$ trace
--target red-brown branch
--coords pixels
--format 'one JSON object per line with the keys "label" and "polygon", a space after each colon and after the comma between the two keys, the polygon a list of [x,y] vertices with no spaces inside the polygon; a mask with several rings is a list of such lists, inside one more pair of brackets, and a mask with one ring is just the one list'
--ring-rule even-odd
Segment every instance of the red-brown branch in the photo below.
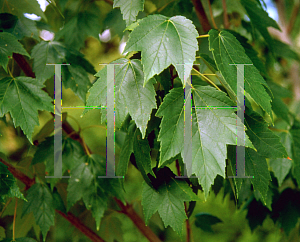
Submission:
{"label": "red-brown branch", "polygon": [[211,26],[208,19],[203,6],[201,2],[201,0],[192,0],[192,2],[195,8],[197,16],[202,26],[203,31],[206,32],[210,30],[211,28]]}
{"label": "red-brown branch", "polygon": [[226,0],[222,0],[223,12],[224,10],[223,14],[224,28],[227,29],[231,26],[230,25],[228,17],[227,9]]}
{"label": "red-brown branch", "polygon": [[[82,223],[81,223],[79,219],[69,212],[67,215],[58,210],[55,211],[67,220],[90,239],[94,242],[105,242],[104,240],[93,231]],[[26,189],[28,189],[33,185],[35,184],[35,179],[31,178],[30,178],[26,175],[18,170],[10,164],[4,160],[0,158],[0,162],[1,162],[8,167],[8,169],[12,174],[12,175],[26,185]]]}
{"label": "red-brown branch", "polygon": [[124,205],[123,202],[116,198],[114,198],[116,202],[121,209],[122,214],[123,213],[131,219],[132,221],[145,237],[151,242],[161,242],[161,241],[151,229],[145,225],[145,223],[139,215],[138,215],[130,204]]}
{"label": "red-brown branch", "polygon": [[13,57],[14,59],[23,71],[26,76],[30,77],[35,78],[35,75],[33,71],[32,70],[32,69],[29,64],[26,60],[23,55],[15,53],[13,53]]}

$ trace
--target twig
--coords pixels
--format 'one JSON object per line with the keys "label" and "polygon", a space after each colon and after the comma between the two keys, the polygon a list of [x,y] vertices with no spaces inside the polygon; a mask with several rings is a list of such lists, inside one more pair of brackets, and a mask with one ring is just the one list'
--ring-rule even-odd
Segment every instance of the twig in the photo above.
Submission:
{"label": "twig", "polygon": [[[186,219],[185,223],[186,221],[186,242],[190,242],[191,240],[191,229],[189,219]],[[187,213],[187,206],[185,201],[184,204],[186,215]]]}
{"label": "twig", "polygon": [[203,78],[209,83],[214,86],[217,90],[221,91],[221,89],[212,81],[204,75],[194,68],[192,68],[197,74],[198,75],[199,75]]}
{"label": "twig", "polygon": [[26,60],[23,55],[15,53],[13,53],[13,57],[14,59],[23,71],[26,76],[30,77],[35,78],[35,75],[33,71],[32,70],[32,69]]}
{"label": "twig", "polygon": [[84,225],[80,220],[71,213],[69,212],[66,214],[58,210],[55,211],[68,221],[75,227],[79,230],[89,238],[93,241],[96,242],[105,242],[105,240],[104,240],[100,237],[93,231],[89,228]]}
{"label": "twig", "polygon": [[14,198],[16,199],[15,206],[14,214],[13,223],[13,241],[15,241],[15,224],[16,218],[17,208],[17,204],[18,198]]}
{"label": "twig", "polygon": [[[146,226],[144,222],[139,216],[133,209],[129,204],[125,206],[122,202],[115,198],[123,213],[127,215],[134,223],[141,232],[152,242],[162,242],[154,233],[150,228]],[[55,211],[65,218],[88,237],[93,241],[98,242],[105,242],[101,237],[96,234],[90,229],[80,222],[75,216],[70,213],[67,215],[57,210]],[[23,182],[28,188],[34,184],[35,180],[28,177],[24,174],[17,170],[11,165],[0,158],[0,160],[3,164],[7,165],[9,170],[15,177]],[[31,68],[23,56],[18,56],[21,60],[26,62],[25,66],[20,66],[24,72],[29,74],[31,73],[35,76]],[[63,129],[68,135],[74,132],[74,130],[70,124],[65,120],[62,124]],[[76,132],[69,137],[79,142],[83,146],[84,148],[85,144],[83,140],[77,132]],[[86,147],[90,153],[92,153],[87,145]],[[17,61],[18,65],[20,63]]]}
{"label": "twig", "polygon": [[300,7],[300,3],[298,0],[298,2],[294,7],[292,11],[291,15],[287,28],[287,33],[290,34],[293,29],[295,23],[299,13]]}
{"label": "twig", "polygon": [[226,0],[222,0],[223,12],[224,10],[223,14],[224,28],[227,29],[230,27],[230,22],[229,24],[227,9]]}
{"label": "twig", "polygon": [[219,29],[218,28],[216,24],[214,19],[211,5],[210,0],[207,0],[209,9],[210,16],[214,27],[215,29]]}
{"label": "twig", "polygon": [[132,206],[132,205],[129,204],[125,205],[119,199],[115,198],[114,199],[118,205],[121,209],[121,212],[129,217],[136,226],[147,239],[151,242],[161,242],[161,241],[151,229],[145,225],[144,221],[141,218],[135,211]]}
{"label": "twig", "polygon": [[202,0],[192,0],[192,2],[195,8],[196,13],[201,25],[204,32],[206,32],[210,30],[211,28],[211,26],[208,19],[202,4],[201,1]]}

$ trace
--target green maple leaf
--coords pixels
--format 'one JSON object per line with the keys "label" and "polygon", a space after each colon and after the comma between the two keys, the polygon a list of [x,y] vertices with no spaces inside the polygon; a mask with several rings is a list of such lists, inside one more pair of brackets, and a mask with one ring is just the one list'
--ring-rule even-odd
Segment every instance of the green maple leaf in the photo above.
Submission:
{"label": "green maple leaf", "polygon": [[[226,145],[231,144],[236,144],[236,125],[237,119],[233,109],[228,109],[228,107],[234,106],[234,103],[227,97],[225,93],[208,86],[194,86],[193,93],[195,106],[204,108],[211,107],[220,107],[220,109],[196,109],[193,118],[193,123],[192,130],[193,134],[192,143],[193,156],[192,163],[192,172],[199,177],[199,181],[203,188],[207,197],[209,189],[215,178],[218,174],[224,177],[225,173]],[[160,148],[160,165],[162,165],[169,159],[180,152],[183,158],[184,122],[184,98],[182,88],[177,88],[172,90],[165,98],[156,115],[163,117],[160,127],[160,131],[158,139],[161,143]],[[253,147],[253,146],[246,135],[246,147]],[[239,120],[239,128],[243,130],[243,126]]]}
{"label": "green maple leaf", "polygon": [[86,95],[87,91],[90,86],[90,81],[87,72],[94,74],[95,72],[93,66],[85,59],[81,53],[75,50],[66,47],[62,44],[54,41],[50,42],[43,41],[33,47],[32,52],[32,58],[34,58],[33,66],[33,70],[36,74],[36,78],[44,81],[48,79],[54,75],[54,65],[45,65],[48,64],[57,64],[66,63],[71,65],[63,66],[61,67],[63,84],[66,88],[70,88],[76,95],[80,97],[84,103],[86,99]]}
{"label": "green maple leaf", "polygon": [[159,186],[157,190],[151,188],[145,181],[143,184],[142,199],[142,203],[146,224],[154,213],[155,213],[157,210],[164,223],[165,227],[170,226],[180,235],[182,235],[183,224],[187,217],[184,208],[184,201],[198,201],[199,199],[192,191],[192,190],[185,181],[178,179],[171,178],[170,182],[165,182]]}
{"label": "green maple leaf", "polygon": [[[252,64],[252,62],[246,54],[244,49],[234,36],[229,32],[224,30],[220,32],[216,30],[209,30],[209,47],[212,52],[217,66],[225,81],[224,85],[231,94],[236,95],[237,91],[237,69],[236,65],[229,65],[232,64]],[[265,87],[268,88],[267,84],[254,65],[249,65],[244,67],[244,83],[246,95],[248,94],[253,100],[267,112],[270,117],[272,117],[271,99],[267,92],[266,93]]]}
{"label": "green maple leaf", "polygon": [[2,12],[10,13],[17,16],[22,17],[24,13],[35,14],[42,17],[43,19],[47,21],[47,19],[44,13],[40,7],[39,2],[36,0],[26,0],[22,1],[16,0],[0,0],[0,4]]}
{"label": "green maple leaf", "polygon": [[1,13],[0,16],[0,30],[13,34],[16,38],[20,40],[21,39],[25,36],[28,37],[32,37],[38,40],[39,40],[39,35],[38,30],[36,26],[36,22],[27,18],[23,16],[22,16],[18,18],[17,16],[7,13]]}
{"label": "green maple leaf", "polygon": [[23,44],[20,44],[15,36],[9,33],[3,32],[1,33],[0,34],[0,64],[7,72],[8,57],[12,57],[13,52],[14,53],[17,53],[30,57],[29,55],[22,45]]}
{"label": "green maple leaf", "polygon": [[[218,174],[225,177],[225,162],[227,155],[227,145],[232,144],[232,145],[236,144],[237,128],[244,131],[244,127],[239,119],[233,111],[235,110],[228,108],[234,106],[234,103],[228,98],[224,92],[215,89],[209,86],[196,86],[193,90],[193,95],[196,108],[194,117],[192,131],[193,135],[192,140],[193,150],[192,171],[198,178],[200,183],[203,187],[206,197],[210,187],[213,183],[215,178]],[[254,148],[246,134],[245,135],[245,143],[246,147]],[[218,107],[215,109],[208,107]]]}
{"label": "green maple leaf", "polygon": [[[143,138],[145,137],[147,125],[149,119],[153,108],[156,108],[156,102],[155,95],[156,95],[153,84],[156,81],[153,79],[143,86],[143,79],[144,75],[141,63],[139,60],[129,60],[122,58],[111,63],[120,63],[115,66],[115,94],[113,90],[108,90],[111,95],[115,95],[115,115],[116,127],[120,128],[125,119],[128,112],[141,132]],[[89,91],[90,93],[87,102],[87,106],[93,106],[106,105],[107,85],[107,66],[100,71],[96,75],[98,79]],[[106,109],[104,113],[102,110],[102,122],[106,121]],[[89,110],[85,110],[83,114],[87,112]]]}
{"label": "green maple leaf", "polygon": [[136,20],[136,17],[139,11],[143,11],[144,9],[144,0],[114,0],[113,8],[120,7],[121,11],[122,15],[123,13],[123,18],[126,22],[127,27],[129,25]]}
{"label": "green maple leaf", "polygon": [[144,72],[144,81],[145,83],[153,76],[162,72],[166,68],[172,64],[174,65],[183,84],[185,87],[185,82],[189,75],[194,61],[195,61],[195,55],[198,48],[197,38],[198,34],[194,26],[191,21],[182,16],[175,16],[170,18],[160,15],[151,15],[139,21],[138,25],[132,32],[126,45],[124,52],[133,51],[141,51],[142,57],[142,61]]}
{"label": "green maple leaf", "polygon": [[120,183],[118,179],[102,179],[97,177],[105,175],[105,168],[106,164],[104,159],[98,155],[93,154],[90,156],[83,156],[80,163],[75,167],[71,171],[71,176],[67,190],[68,191],[67,200],[67,209],[69,210],[72,205],[82,198],[85,204],[86,208],[91,210],[94,217],[96,221],[97,230],[99,230],[101,218],[102,218],[107,207],[108,198],[110,194],[117,197],[122,200],[124,200]]}
{"label": "green maple leaf", "polygon": [[79,49],[84,46],[84,42],[87,37],[92,36],[96,38],[97,39],[99,39],[99,33],[101,29],[99,18],[95,13],[84,11],[86,12],[79,12],[77,15],[70,19],[60,31],[56,33],[55,40],[58,40],[64,37],[64,42],[69,46],[71,46],[76,49]]}
{"label": "green maple leaf", "polygon": [[267,29],[267,27],[273,27],[279,30],[281,30],[280,29],[276,21],[268,16],[268,13],[264,10],[260,4],[258,4],[256,0],[241,0],[241,2],[244,7],[245,8],[253,26],[259,31],[266,41],[270,48],[274,51],[273,40],[269,33]]}
{"label": "green maple leaf", "polygon": [[32,78],[19,76],[15,78],[6,77],[1,80],[0,85],[0,116],[2,116],[8,112],[10,113],[14,122],[15,127],[20,126],[27,138],[31,141],[31,137],[34,130],[34,126],[39,124],[38,114],[38,110],[53,111],[53,107],[52,100],[42,89],[43,85],[37,80]]}
{"label": "green maple leaf", "polygon": [[246,132],[255,147],[256,147],[257,151],[261,156],[269,158],[287,158],[288,156],[284,146],[283,145],[280,141],[280,137],[278,136],[268,128],[268,125],[262,119],[258,114],[253,112],[254,113],[250,116],[246,116],[246,120],[247,130]]}
{"label": "green maple leaf", "polygon": [[46,236],[50,228],[50,226],[54,225],[55,211],[52,194],[51,193],[48,187],[42,184],[36,183],[28,190],[26,198],[28,201],[23,204],[23,211],[22,216],[31,212],[33,212],[34,217],[37,224],[41,229],[43,235],[44,241],[46,240]]}

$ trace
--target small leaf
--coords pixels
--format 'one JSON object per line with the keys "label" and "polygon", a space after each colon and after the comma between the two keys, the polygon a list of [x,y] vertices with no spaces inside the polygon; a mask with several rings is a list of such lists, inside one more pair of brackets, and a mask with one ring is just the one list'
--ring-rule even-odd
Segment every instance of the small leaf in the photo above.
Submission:
{"label": "small leaf", "polygon": [[27,138],[31,143],[32,134],[34,130],[34,126],[39,125],[38,110],[53,111],[52,99],[42,90],[43,86],[38,80],[32,78],[19,76],[15,78],[6,77],[1,79],[0,86],[0,116],[2,116],[8,112],[10,112],[14,122],[14,127],[20,126]]}
{"label": "small leaf", "polygon": [[0,64],[7,72],[8,57],[12,57],[13,52],[14,53],[17,53],[30,57],[29,55],[22,45],[23,44],[20,44],[15,36],[9,33],[3,32],[1,33],[0,34]]}
{"label": "small leaf", "polygon": [[185,219],[187,219],[184,208],[184,201],[198,201],[199,199],[192,191],[192,190],[185,181],[178,179],[171,178],[171,180],[167,183],[165,182],[158,187],[158,191],[152,188],[144,182],[143,184],[142,201],[143,208],[146,224],[153,214],[157,211],[161,217],[166,228],[169,224],[179,235],[182,235],[183,224]]}
{"label": "small leaf", "polygon": [[211,226],[215,224],[223,222],[222,220],[215,216],[208,213],[199,213],[194,216],[196,217],[195,224],[196,226],[207,232],[213,232],[212,228]]}
{"label": "small leaf", "polygon": [[54,202],[52,195],[48,187],[44,185],[37,183],[36,183],[28,190],[26,198],[28,201],[23,204],[23,211],[22,216],[31,212],[33,212],[37,225],[40,227],[42,232],[44,241],[46,241],[46,237],[48,232],[50,228],[50,226],[54,225],[55,211],[53,202]]}
{"label": "small leaf", "polygon": [[121,11],[121,12],[123,15],[123,19],[126,20],[126,25],[128,26],[133,22],[135,22],[136,18],[137,15],[139,11],[143,11],[144,9],[144,0],[114,0],[113,8],[120,7]]}

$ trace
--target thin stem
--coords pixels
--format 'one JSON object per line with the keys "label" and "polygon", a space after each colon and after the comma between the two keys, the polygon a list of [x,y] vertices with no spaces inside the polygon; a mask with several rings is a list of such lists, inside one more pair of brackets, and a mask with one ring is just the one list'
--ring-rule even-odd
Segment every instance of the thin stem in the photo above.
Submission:
{"label": "thin stem", "polygon": [[200,23],[202,26],[203,31],[206,32],[210,30],[211,28],[211,26],[208,19],[203,6],[201,2],[201,0],[192,0],[192,2],[195,8],[196,13]]}
{"label": "thin stem", "polygon": [[227,29],[230,27],[230,22],[229,24],[227,9],[226,0],[222,0],[223,12],[224,10],[223,14],[224,28]]}
{"label": "thin stem", "polygon": [[204,75],[194,68],[193,69],[197,74],[198,75],[199,75],[204,78],[207,82],[214,86],[217,90],[221,91],[221,90],[217,85]]}
{"label": "thin stem", "polygon": [[215,29],[219,29],[218,28],[216,24],[214,19],[211,5],[210,0],[207,0],[209,9],[210,16],[214,27]]}
{"label": "thin stem", "polygon": [[[191,242],[191,229],[189,219],[186,219],[186,242]],[[184,204],[186,215],[187,213],[187,204],[185,201]]]}
{"label": "thin stem", "polygon": [[8,198],[10,199],[8,200],[0,213],[0,219],[1,217],[9,204],[11,202],[12,198]]}
{"label": "thin stem", "polygon": [[272,127],[267,127],[271,130],[273,130],[278,132],[282,132],[289,133],[289,131],[287,130],[274,128]]}
{"label": "thin stem", "polygon": [[13,241],[15,241],[15,223],[16,219],[17,205],[18,198],[16,198],[15,207],[14,213],[13,226]]}

